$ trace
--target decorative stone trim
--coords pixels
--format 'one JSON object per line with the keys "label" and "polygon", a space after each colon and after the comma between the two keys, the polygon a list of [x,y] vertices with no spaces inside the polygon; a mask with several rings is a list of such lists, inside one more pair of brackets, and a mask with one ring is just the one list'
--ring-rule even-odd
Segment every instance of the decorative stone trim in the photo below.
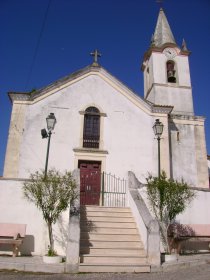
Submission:
{"label": "decorative stone trim", "polygon": [[190,187],[190,189],[195,191],[202,192],[210,192],[210,189],[205,187],[204,188],[200,187]]}
{"label": "decorative stone trim", "polygon": [[73,151],[79,153],[77,152],[88,153],[93,153],[104,154],[108,154],[108,151],[104,150],[95,149],[91,148],[74,148]]}
{"label": "decorative stone trim", "polygon": [[171,114],[170,117],[170,119],[186,120],[200,121],[204,121],[205,119],[205,117],[201,116],[184,115],[180,114],[181,115],[176,114]]}
{"label": "decorative stone trim", "polygon": [[192,89],[192,87],[190,86],[182,86],[177,83],[169,83],[165,84],[159,83],[152,83],[152,84],[148,90],[146,94],[146,97],[145,98],[146,100],[149,95],[151,91],[154,86],[168,87],[172,88],[170,87],[179,88],[188,89]]}
{"label": "decorative stone trim", "polygon": [[155,103],[152,107],[152,112],[155,113],[161,113],[170,114],[172,112],[173,108],[173,106],[169,106],[165,105],[167,106],[159,105],[155,105]]}
{"label": "decorative stone trim", "polygon": [[16,101],[29,101],[31,98],[31,94],[29,93],[25,93],[13,92],[9,92],[8,94],[11,101],[11,102]]}
{"label": "decorative stone trim", "polygon": [[12,178],[8,177],[9,178],[5,177],[0,177],[0,181],[18,181],[22,182],[26,181],[30,181],[30,179],[28,178],[14,178],[10,177]]}
{"label": "decorative stone trim", "polygon": [[[100,115],[100,116],[107,117],[107,114],[106,113],[102,113],[100,112],[96,114],[96,115]],[[85,111],[79,111],[79,113],[80,115],[85,115]],[[91,113],[88,113],[88,114],[91,114]],[[94,115],[95,115],[95,114]]]}

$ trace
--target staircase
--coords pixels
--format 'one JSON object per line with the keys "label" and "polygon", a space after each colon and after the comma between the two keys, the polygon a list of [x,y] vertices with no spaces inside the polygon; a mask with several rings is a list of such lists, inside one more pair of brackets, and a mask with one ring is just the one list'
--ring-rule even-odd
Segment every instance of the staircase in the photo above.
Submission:
{"label": "staircase", "polygon": [[80,221],[81,225],[80,248],[80,263],[79,272],[150,272],[150,266],[147,261],[146,255],[133,217],[130,208],[125,208],[90,206],[84,206],[81,210],[81,216]]}

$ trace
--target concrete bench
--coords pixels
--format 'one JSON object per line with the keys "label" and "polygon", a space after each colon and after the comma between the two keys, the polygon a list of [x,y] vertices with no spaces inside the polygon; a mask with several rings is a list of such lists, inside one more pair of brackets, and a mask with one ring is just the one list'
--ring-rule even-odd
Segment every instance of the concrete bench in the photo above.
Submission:
{"label": "concrete bench", "polygon": [[26,232],[26,224],[16,224],[4,223],[0,223],[0,244],[11,244],[13,249],[13,257],[16,257],[18,254],[20,245],[21,245],[25,236]]}
{"label": "concrete bench", "polygon": [[[203,250],[199,249],[199,244],[203,243],[205,246],[205,250],[203,251],[210,251],[210,224],[174,224],[169,227],[169,234],[168,234],[170,253],[174,248],[179,254],[182,250],[184,245],[194,242],[194,251],[201,251]],[[193,248],[193,244],[191,247]]]}

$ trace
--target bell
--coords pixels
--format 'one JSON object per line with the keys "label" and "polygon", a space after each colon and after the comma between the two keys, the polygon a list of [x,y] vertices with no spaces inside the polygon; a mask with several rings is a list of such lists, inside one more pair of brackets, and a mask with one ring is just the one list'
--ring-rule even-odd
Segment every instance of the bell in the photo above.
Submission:
{"label": "bell", "polygon": [[169,72],[168,70],[168,77],[174,77],[174,71],[170,70]]}
{"label": "bell", "polygon": [[175,71],[170,70],[170,71],[167,72],[168,80],[168,82],[175,83],[176,82]]}

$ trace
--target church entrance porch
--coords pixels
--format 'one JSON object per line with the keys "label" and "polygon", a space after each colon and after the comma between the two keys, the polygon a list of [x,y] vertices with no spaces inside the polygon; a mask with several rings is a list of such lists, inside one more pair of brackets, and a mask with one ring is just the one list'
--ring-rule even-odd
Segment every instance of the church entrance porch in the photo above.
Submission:
{"label": "church entrance porch", "polygon": [[99,205],[100,201],[101,183],[101,163],[99,162],[83,161],[79,161],[80,177],[80,205]]}

